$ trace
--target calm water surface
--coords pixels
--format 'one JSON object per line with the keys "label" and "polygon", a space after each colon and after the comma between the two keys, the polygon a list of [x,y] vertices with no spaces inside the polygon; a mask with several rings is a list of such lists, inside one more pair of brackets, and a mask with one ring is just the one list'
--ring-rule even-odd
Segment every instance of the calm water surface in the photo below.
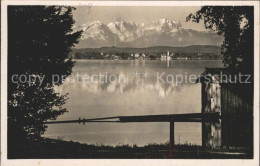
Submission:
{"label": "calm water surface", "polygon": [[[189,113],[200,113],[201,109],[201,85],[185,82],[177,84],[171,78],[182,73],[184,80],[192,74],[197,76],[203,72],[206,67],[222,67],[222,61],[194,61],[188,60],[168,61],[161,61],[157,60],[153,61],[147,60],[143,61],[135,60],[136,61],[126,60],[113,61],[107,60],[77,60],[73,70],[73,76],[68,77],[63,85],[55,89],[62,94],[69,93],[69,99],[64,106],[69,111],[56,120],[69,120],[81,118],[93,118],[113,116],[147,115],[166,114]],[[43,136],[53,138],[59,138],[91,144],[103,144],[107,145],[130,144],[136,144],[141,146],[150,143],[166,143],[169,139],[169,123],[154,123],[88,123],[84,125],[80,124],[56,124],[48,125],[48,129]],[[175,143],[188,143],[201,145],[201,123],[175,123]],[[95,80],[83,82],[75,74],[91,76],[103,73],[107,79],[111,77],[112,81],[103,79],[100,83],[97,76],[92,78]],[[171,82],[167,83],[161,82],[166,79],[166,75]],[[161,75],[162,80],[156,79]]]}

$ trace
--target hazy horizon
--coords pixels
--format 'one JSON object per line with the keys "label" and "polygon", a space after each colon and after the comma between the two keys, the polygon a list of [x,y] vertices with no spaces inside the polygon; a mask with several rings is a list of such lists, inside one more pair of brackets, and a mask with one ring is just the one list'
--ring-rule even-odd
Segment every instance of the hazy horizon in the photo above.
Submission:
{"label": "hazy horizon", "polygon": [[95,47],[87,48],[89,47],[83,48],[78,48],[74,47],[73,49],[93,49],[108,48],[117,48],[121,49],[125,48],[132,49],[140,49],[151,48],[160,47],[164,47],[179,48],[183,48],[197,46],[195,47],[200,46],[205,46],[205,47],[209,46],[222,48],[221,47],[220,45],[196,45],[180,46],[161,46],[159,45],[157,46],[141,47],[132,47],[118,46],[114,47],[116,46],[107,46]]}

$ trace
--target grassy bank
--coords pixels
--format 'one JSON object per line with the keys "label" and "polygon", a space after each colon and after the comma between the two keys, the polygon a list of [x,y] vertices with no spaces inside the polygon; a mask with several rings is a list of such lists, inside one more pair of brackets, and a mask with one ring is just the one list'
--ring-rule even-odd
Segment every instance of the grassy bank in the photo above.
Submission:
{"label": "grassy bank", "polygon": [[22,144],[18,145],[12,145],[8,150],[8,159],[17,159],[19,158],[24,159],[28,158],[37,159],[96,159],[149,159],[179,159],[186,158],[190,159],[213,158],[252,158],[252,153],[249,152],[249,150],[241,149],[232,150],[214,149],[203,148],[202,146],[188,145],[176,145],[172,147],[168,144],[151,144],[141,147],[134,145],[135,146],[125,145],[112,146],[100,145],[92,145],[84,144],[76,142],[51,139],[44,138],[39,141],[26,141]]}

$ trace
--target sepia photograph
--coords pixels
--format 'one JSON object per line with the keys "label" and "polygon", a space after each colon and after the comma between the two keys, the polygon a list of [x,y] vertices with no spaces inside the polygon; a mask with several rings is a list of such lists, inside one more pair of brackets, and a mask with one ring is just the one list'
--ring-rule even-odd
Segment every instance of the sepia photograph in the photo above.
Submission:
{"label": "sepia photograph", "polygon": [[[88,160],[90,159],[148,159],[147,162],[160,161],[151,159],[161,159],[171,165],[178,159],[179,164],[194,160],[199,165],[207,165],[216,159],[225,165],[230,165],[228,158],[239,165],[259,165],[259,1],[221,2],[194,1],[190,2],[143,1],[139,2],[121,1],[90,1],[28,2],[4,1],[1,7],[1,161],[8,165],[40,165],[43,160],[48,159],[44,165],[49,165],[57,159],[76,159],[74,160],[59,160],[65,165],[78,159],[86,159],[77,165],[82,165],[101,160]],[[125,160],[119,161],[127,164]],[[36,161],[30,164],[26,162]],[[99,165],[94,163],[89,165]]]}

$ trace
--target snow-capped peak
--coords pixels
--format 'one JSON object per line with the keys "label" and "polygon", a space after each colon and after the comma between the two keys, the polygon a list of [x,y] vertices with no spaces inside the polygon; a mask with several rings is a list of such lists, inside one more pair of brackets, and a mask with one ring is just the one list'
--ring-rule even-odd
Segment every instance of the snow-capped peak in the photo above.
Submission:
{"label": "snow-capped peak", "polygon": [[113,37],[113,33],[111,32],[107,26],[100,21],[92,21],[87,24],[83,24],[82,27],[83,33],[81,39],[82,37],[82,40],[86,39],[91,38],[95,40],[102,40],[104,41],[112,37]]}
{"label": "snow-capped peak", "polygon": [[135,32],[137,31],[137,25],[134,23],[130,23],[122,21],[120,22],[112,22],[107,25],[108,27],[111,31],[112,32],[119,37],[120,41],[130,41],[134,40],[135,36]]}
{"label": "snow-capped peak", "polygon": [[146,25],[147,28],[153,28],[157,30],[157,31],[166,32],[173,32],[173,31],[182,29],[182,25],[181,24],[174,21],[170,20],[166,18],[162,18],[164,19],[160,19],[156,21],[153,21],[147,24]]}

